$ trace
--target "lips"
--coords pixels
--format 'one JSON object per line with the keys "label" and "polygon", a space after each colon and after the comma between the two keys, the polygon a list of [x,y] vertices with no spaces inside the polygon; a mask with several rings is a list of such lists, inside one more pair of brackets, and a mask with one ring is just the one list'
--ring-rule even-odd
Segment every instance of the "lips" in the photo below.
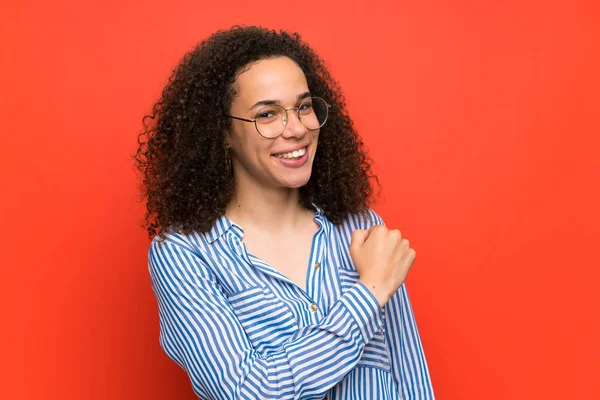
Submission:
{"label": "lips", "polygon": [[280,165],[286,167],[295,169],[296,168],[300,168],[307,164],[308,160],[308,152],[304,150],[303,154],[297,157],[287,158],[283,156],[279,156],[273,155],[272,158]]}

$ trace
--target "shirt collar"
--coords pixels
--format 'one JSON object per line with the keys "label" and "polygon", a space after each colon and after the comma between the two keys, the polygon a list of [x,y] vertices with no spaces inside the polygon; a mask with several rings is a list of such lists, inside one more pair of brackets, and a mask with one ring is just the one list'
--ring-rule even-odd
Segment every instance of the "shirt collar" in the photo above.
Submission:
{"label": "shirt collar", "polygon": [[227,231],[230,229],[233,224],[231,220],[224,215],[219,215],[210,231],[207,232],[206,236],[209,243],[213,243],[215,241]]}
{"label": "shirt collar", "polygon": [[[243,232],[242,228],[240,227],[224,215],[219,215],[210,231],[207,232],[206,236],[208,243],[212,243],[220,237],[226,232],[231,229],[233,229],[239,232]],[[321,226],[324,218],[323,210],[318,206],[314,202],[312,204],[316,211],[315,216],[315,220],[319,221]]]}

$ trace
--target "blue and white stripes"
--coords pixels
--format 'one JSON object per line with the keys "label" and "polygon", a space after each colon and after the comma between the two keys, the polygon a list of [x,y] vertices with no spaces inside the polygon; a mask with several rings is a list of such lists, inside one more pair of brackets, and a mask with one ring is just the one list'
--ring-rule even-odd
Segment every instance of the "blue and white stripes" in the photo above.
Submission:
{"label": "blue and white stripes", "polygon": [[374,297],[364,285],[357,283],[358,275],[349,255],[351,231],[383,223],[372,209],[368,215],[352,215],[340,226],[332,225],[317,206],[315,218],[320,227],[313,241],[305,290],[247,251],[242,241],[243,229],[224,216],[219,217],[211,232],[186,235],[168,233],[164,244],[154,239],[149,248],[149,270],[153,289],[158,302],[160,321],[160,343],[166,353],[188,373],[195,393],[202,399],[321,399],[326,395],[331,399],[434,399],[425,358],[405,286],[399,290],[382,310]]}

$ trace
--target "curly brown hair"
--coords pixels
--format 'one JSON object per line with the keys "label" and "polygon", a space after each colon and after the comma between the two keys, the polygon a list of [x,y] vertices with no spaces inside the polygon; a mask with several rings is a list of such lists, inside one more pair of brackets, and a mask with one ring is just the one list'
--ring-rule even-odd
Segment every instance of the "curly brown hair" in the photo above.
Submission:
{"label": "curly brown hair", "polygon": [[227,30],[219,30],[187,52],[172,73],[159,99],[142,121],[144,129],[138,136],[138,148],[134,158],[135,166],[141,173],[140,189],[147,208],[144,225],[150,238],[158,233],[160,241],[165,239],[164,230],[172,230],[185,234],[196,231],[207,232],[224,212],[234,193],[234,182],[232,174],[227,172],[226,138],[224,132],[230,128],[231,119],[225,117],[236,94],[235,79],[249,64],[267,58],[286,56],[296,62],[305,74],[311,95],[321,97],[332,105],[327,122],[321,129],[311,177],[307,183],[299,189],[300,203],[310,209],[313,203],[319,206],[327,218],[335,224],[340,224],[352,213],[367,212],[372,196],[371,178],[377,179],[371,172],[372,160],[367,157],[364,147],[345,108],[345,100],[337,83],[331,76],[320,57],[302,40],[299,34],[253,26],[248,27],[236,25]]}

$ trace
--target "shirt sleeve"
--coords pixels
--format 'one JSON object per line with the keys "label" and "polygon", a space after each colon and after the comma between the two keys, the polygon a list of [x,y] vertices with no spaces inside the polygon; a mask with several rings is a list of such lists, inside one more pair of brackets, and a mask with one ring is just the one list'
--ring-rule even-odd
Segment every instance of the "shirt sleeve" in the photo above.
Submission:
{"label": "shirt sleeve", "polygon": [[160,343],[165,352],[187,372],[195,392],[201,399],[277,399],[322,398],[328,390],[344,378],[358,362],[365,346],[383,324],[383,314],[376,299],[362,283],[358,283],[342,295],[318,324],[299,328],[279,350],[269,353],[259,353],[253,347],[216,280],[202,259],[191,249],[178,242],[168,240],[162,243],[155,241],[150,245],[148,266],[153,290],[159,305]]}
{"label": "shirt sleeve", "polygon": [[[392,374],[402,394],[403,399],[435,400],[434,394],[427,363],[413,311],[405,284],[404,283],[385,305],[386,336],[392,365]],[[375,211],[369,210],[371,224],[384,224],[382,219]]]}
{"label": "shirt sleeve", "polygon": [[414,315],[405,284],[399,289],[385,305],[386,333],[392,364],[392,374],[402,394],[402,398],[411,399],[433,400],[435,399],[426,359]]}

